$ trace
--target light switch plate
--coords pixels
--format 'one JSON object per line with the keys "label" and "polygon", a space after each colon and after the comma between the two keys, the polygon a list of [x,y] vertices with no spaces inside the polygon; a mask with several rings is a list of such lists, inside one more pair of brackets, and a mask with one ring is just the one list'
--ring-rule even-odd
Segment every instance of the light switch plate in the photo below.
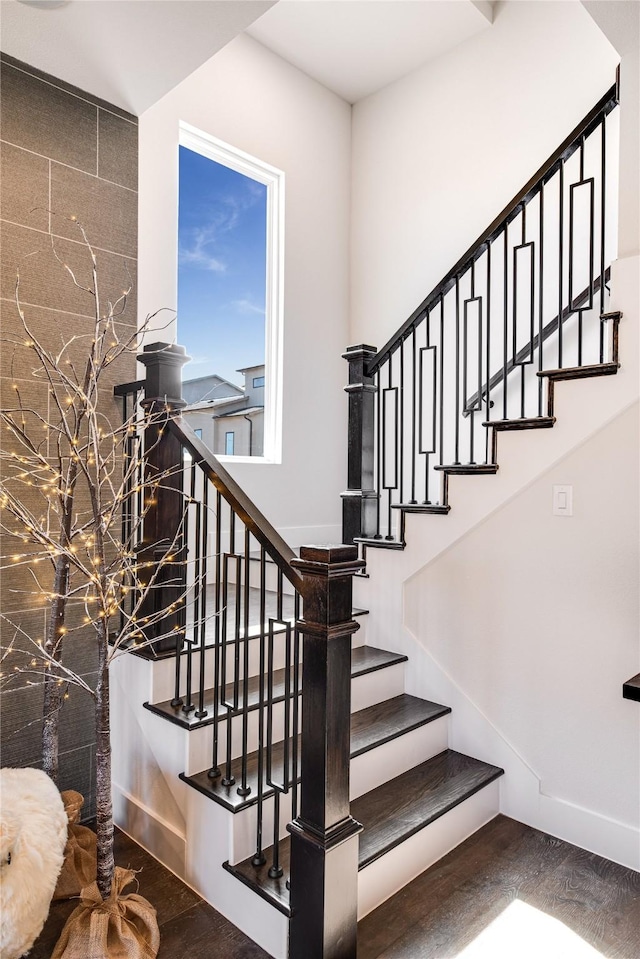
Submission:
{"label": "light switch plate", "polygon": [[569,517],[573,515],[573,487],[570,485],[553,485],[553,515]]}

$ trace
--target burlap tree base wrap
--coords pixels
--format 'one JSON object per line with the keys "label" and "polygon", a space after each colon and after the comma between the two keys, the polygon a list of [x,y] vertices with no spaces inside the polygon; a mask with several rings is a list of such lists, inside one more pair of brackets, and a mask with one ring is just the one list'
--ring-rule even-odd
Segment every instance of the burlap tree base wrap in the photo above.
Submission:
{"label": "burlap tree base wrap", "polygon": [[92,830],[78,823],[84,799],[79,792],[69,790],[61,793],[68,820],[68,835],[63,866],[58,879],[53,899],[59,900],[76,897],[96,879],[96,835]]}

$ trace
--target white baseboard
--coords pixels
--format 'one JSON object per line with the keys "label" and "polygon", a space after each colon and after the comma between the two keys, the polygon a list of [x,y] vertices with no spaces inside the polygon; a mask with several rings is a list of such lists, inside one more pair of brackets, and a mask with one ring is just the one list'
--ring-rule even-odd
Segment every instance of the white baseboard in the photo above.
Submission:
{"label": "white baseboard", "polygon": [[116,825],[176,875],[184,881],[186,874],[186,837],[121,787],[114,783],[112,787],[113,817]]}

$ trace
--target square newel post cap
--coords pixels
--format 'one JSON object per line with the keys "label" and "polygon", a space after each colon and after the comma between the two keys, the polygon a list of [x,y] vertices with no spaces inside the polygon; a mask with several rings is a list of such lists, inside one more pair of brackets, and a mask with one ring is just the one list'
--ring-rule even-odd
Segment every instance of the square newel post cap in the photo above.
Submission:
{"label": "square newel post cap", "polygon": [[291,565],[304,575],[319,576],[350,576],[357,572],[365,566],[365,562],[358,558],[358,547],[353,545],[338,544],[340,545],[304,546],[300,548],[300,558],[291,561]]}
{"label": "square newel post cap", "polygon": [[137,355],[137,360],[146,367],[145,392],[145,403],[162,402],[174,409],[180,408],[186,405],[182,397],[182,367],[192,358],[187,355],[185,348],[180,345],[157,342],[145,345],[142,353]]}

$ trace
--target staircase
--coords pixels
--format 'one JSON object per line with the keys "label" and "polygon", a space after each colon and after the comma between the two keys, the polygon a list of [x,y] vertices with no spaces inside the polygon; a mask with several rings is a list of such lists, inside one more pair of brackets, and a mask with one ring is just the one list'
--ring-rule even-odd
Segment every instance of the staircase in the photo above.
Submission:
{"label": "staircase", "polygon": [[[131,742],[130,757],[114,756],[116,821],[275,958],[355,957],[356,917],[360,919],[500,812],[501,767],[451,749],[451,708],[407,693],[410,662],[376,626],[377,646],[366,643],[368,610],[353,607],[353,578],[363,594],[381,587],[367,579],[368,550],[405,550],[405,517],[420,513],[448,517],[450,476],[489,476],[497,473],[499,434],[553,428],[557,382],[617,374],[620,312],[607,310],[610,257],[605,213],[614,200],[607,178],[607,118],[618,101],[614,86],[381,351],[365,345],[349,348],[349,487],[344,496],[344,545],[337,547],[303,547],[297,557],[179,415],[181,348],[158,344],[145,348],[148,408],[167,411],[165,429],[149,438],[141,484],[154,490],[145,500],[144,542],[137,547],[157,556],[163,541],[182,542],[174,577],[162,585],[167,620],[115,666],[113,735]],[[170,488],[153,488],[153,476],[170,465],[178,479]],[[119,388],[126,412],[141,383]]]}

